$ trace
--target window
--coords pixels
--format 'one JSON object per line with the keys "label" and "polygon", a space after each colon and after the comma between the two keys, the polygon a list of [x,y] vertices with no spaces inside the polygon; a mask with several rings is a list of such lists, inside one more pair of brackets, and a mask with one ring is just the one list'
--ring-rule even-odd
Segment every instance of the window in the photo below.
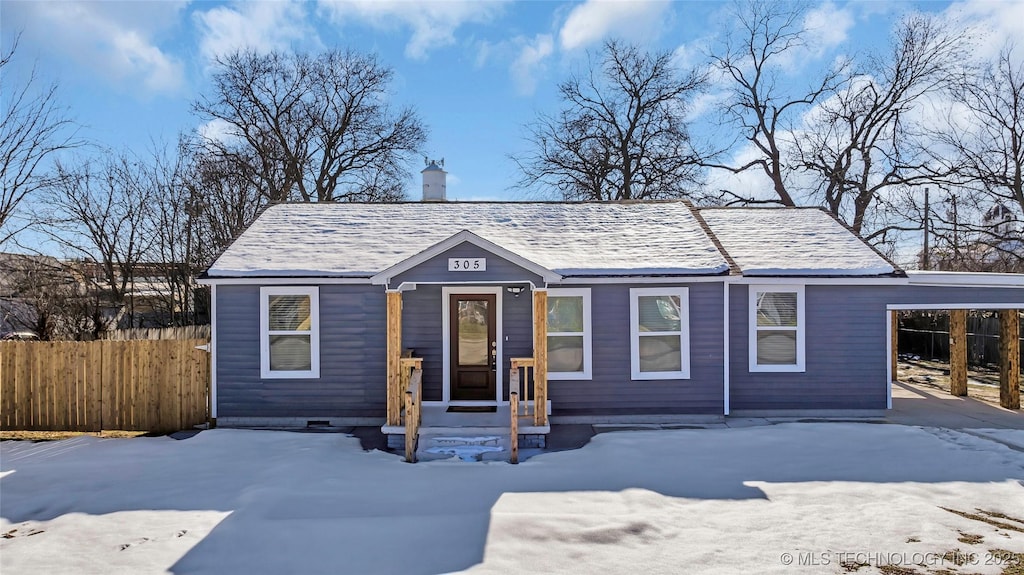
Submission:
{"label": "window", "polygon": [[549,289],[547,303],[548,331],[547,343],[548,349],[548,375],[549,379],[574,380],[582,380],[591,379],[591,328],[590,289]]}
{"label": "window", "polygon": [[261,378],[319,378],[319,316],[317,287],[283,287],[262,287],[260,291],[261,299],[260,318]]}
{"label": "window", "polygon": [[633,380],[678,379],[690,379],[689,342],[688,289],[675,287],[658,288],[634,288],[630,289],[631,373]]}
{"label": "window", "polygon": [[802,286],[761,286],[751,285],[749,305],[750,309],[750,344],[749,369],[753,372],[805,372],[804,343],[805,324],[804,313],[804,295]]}

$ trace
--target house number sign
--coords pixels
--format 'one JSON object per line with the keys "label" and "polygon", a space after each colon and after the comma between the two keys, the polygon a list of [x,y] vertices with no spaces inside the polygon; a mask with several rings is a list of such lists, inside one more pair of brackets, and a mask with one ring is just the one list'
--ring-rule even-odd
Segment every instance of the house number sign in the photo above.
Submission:
{"label": "house number sign", "polygon": [[486,258],[448,258],[448,271],[463,272],[482,271],[486,271]]}

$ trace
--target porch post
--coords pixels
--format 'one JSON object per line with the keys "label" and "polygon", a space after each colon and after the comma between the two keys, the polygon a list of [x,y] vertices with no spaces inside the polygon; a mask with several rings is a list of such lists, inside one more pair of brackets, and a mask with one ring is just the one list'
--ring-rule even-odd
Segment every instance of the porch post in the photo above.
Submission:
{"label": "porch post", "polygon": [[1000,406],[1009,409],[1020,409],[1020,352],[1019,339],[1020,335],[1019,312],[1015,309],[1000,310]]}
{"label": "porch post", "polygon": [[967,310],[963,309],[950,310],[949,332],[950,376],[950,394],[956,396],[968,396],[967,377]]}
{"label": "porch post", "polygon": [[387,358],[387,373],[386,386],[387,392],[386,415],[386,424],[392,426],[401,425],[401,403],[404,399],[404,393],[400,390],[401,378],[400,368],[401,346],[401,322],[402,300],[401,292],[388,290],[386,294],[387,340],[386,348]]}
{"label": "porch post", "polygon": [[546,289],[534,289],[534,403],[534,423],[538,426],[547,425],[547,293]]}

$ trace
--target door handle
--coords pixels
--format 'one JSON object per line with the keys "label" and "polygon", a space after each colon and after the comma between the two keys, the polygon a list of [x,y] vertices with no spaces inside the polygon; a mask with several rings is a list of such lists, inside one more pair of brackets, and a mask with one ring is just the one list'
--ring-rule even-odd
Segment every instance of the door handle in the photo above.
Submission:
{"label": "door handle", "polygon": [[491,341],[491,369],[496,371],[497,367],[497,359],[496,342]]}

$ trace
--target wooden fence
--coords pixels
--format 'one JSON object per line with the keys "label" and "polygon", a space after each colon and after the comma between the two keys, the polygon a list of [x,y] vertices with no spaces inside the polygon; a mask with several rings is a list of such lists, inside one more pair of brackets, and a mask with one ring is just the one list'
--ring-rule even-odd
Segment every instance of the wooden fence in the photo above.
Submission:
{"label": "wooden fence", "polygon": [[163,433],[188,428],[208,420],[209,357],[207,352],[195,348],[208,342],[201,339],[183,340],[94,341],[90,342],[0,342],[0,428],[8,430],[87,431],[114,430],[131,430]]}

